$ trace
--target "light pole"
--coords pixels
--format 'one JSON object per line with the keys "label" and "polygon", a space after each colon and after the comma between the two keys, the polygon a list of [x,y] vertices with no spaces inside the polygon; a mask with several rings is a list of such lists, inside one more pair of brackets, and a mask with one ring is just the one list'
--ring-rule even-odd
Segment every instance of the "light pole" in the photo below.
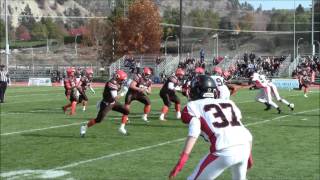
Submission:
{"label": "light pole", "polygon": [[173,38],[175,36],[170,36],[172,35],[168,36],[167,36],[165,40],[165,56],[167,56],[167,41],[169,38]]}
{"label": "light pole", "polygon": [[8,13],[7,4],[7,0],[5,0],[5,29],[6,43],[6,47],[5,51],[6,57],[6,69],[8,72],[9,64],[9,48],[8,33]]}
{"label": "light pole", "polygon": [[75,54],[77,57],[77,38],[79,35],[80,34],[76,34],[75,39]]}
{"label": "light pole", "polygon": [[318,45],[318,54],[320,58],[320,42],[316,40],[313,41],[316,42]]}
{"label": "light pole", "polygon": [[180,61],[180,41],[179,37],[176,36],[177,40],[176,38],[178,46],[178,53],[179,63]]}
{"label": "light pole", "polygon": [[34,76],[34,53],[33,48],[31,45],[31,49],[32,61],[32,68],[33,78]]}
{"label": "light pole", "polygon": [[312,56],[316,55],[315,54],[315,46],[313,42],[314,42],[314,0],[312,0],[312,8],[311,6],[312,10],[312,35],[311,39],[312,51]]}
{"label": "light pole", "polygon": [[293,13],[294,11],[294,25],[293,29],[294,27],[293,34],[294,38],[293,36],[294,44],[293,42],[294,45],[294,49],[293,47],[294,52],[293,57],[295,62],[296,56],[296,40],[295,27],[296,29],[295,24],[295,15],[296,9],[295,0],[294,1],[294,6],[293,11],[294,9]]}
{"label": "light pole", "polygon": [[47,44],[46,51],[46,55],[48,55],[49,51],[49,39],[47,35]]}
{"label": "light pole", "polygon": [[218,38],[218,33],[217,33],[212,36],[210,37],[212,38],[216,38],[216,56],[217,58],[219,54],[218,50],[219,52],[218,47],[219,43],[218,42],[219,36]]}
{"label": "light pole", "polygon": [[193,53],[193,48],[195,43],[200,42],[201,42],[201,40],[198,40],[194,41],[191,45],[191,57],[194,58]]}
{"label": "light pole", "polygon": [[297,42],[297,56],[299,56],[299,41],[302,40],[303,40],[303,38],[299,38]]}

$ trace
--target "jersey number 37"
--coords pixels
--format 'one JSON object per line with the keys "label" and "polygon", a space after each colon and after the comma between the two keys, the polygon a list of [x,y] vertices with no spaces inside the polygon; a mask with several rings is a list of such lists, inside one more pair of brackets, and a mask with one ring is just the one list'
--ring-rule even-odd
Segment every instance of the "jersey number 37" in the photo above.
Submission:
{"label": "jersey number 37", "polygon": [[[217,104],[209,104],[204,106],[204,111],[207,112],[211,110],[211,109],[215,109],[216,112],[212,115],[216,118],[220,118],[222,122],[213,122],[213,126],[217,128],[223,128],[229,126],[229,125],[234,126],[239,126],[240,124],[238,120],[237,121],[237,117],[232,105],[233,104],[227,103],[221,103]],[[227,118],[222,110],[223,109],[230,109],[231,113],[231,118]]]}

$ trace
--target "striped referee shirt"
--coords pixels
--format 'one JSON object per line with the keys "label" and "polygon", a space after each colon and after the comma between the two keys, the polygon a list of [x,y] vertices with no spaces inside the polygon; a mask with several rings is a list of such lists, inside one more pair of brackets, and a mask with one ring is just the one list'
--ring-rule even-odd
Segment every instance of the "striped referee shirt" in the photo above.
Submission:
{"label": "striped referee shirt", "polygon": [[4,70],[5,71],[0,71],[0,82],[8,82],[9,80],[9,78],[8,71]]}

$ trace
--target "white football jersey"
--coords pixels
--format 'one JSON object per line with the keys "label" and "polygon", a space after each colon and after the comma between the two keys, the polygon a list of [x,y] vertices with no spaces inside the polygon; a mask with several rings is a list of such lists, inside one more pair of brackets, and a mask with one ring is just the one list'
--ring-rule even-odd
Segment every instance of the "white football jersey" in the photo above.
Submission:
{"label": "white football jersey", "polygon": [[189,122],[189,136],[197,137],[201,134],[208,138],[211,144],[210,150],[212,153],[226,150],[227,148],[232,147],[238,145],[246,145],[252,141],[252,136],[250,132],[244,127],[241,121],[242,116],[239,108],[235,105],[233,101],[229,100],[218,99],[208,98],[198,100],[189,102],[183,111],[182,118],[183,122]]}
{"label": "white football jersey", "polygon": [[254,73],[253,76],[252,80],[253,80],[258,88],[263,88],[267,87],[268,83],[268,82],[265,76],[263,75],[257,74],[259,73]]}
{"label": "white football jersey", "polygon": [[215,75],[211,76],[211,77],[215,82],[216,85],[219,92],[219,97],[217,98],[222,99],[229,99],[230,97],[230,93],[229,88],[225,85],[225,81],[223,77]]}

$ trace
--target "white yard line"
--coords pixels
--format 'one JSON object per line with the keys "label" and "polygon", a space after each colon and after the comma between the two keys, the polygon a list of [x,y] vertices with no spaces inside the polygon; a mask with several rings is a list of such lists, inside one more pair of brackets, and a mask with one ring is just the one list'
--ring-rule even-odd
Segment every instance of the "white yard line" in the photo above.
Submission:
{"label": "white yard line", "polygon": [[160,143],[154,145],[146,146],[138,148],[120,152],[106,155],[91,159],[80,161],[63,166],[61,166],[51,169],[54,170],[59,170],[74,167],[79,165],[88,163],[99,160],[111,158],[113,157],[122,155],[139,151],[141,151],[154,148],[161,146],[178,142],[185,140],[185,138],[179,138],[181,139],[177,139]]}
{"label": "white yard line", "polygon": [[[111,154],[106,155],[95,158],[85,160],[76,162],[62,166],[55,167],[55,168],[49,170],[60,170],[75,167],[83,164],[90,163],[94,161],[105,159],[108,159],[114,157],[131,153],[139,151],[141,151],[154,148],[165,145],[183,141],[186,139],[184,138],[181,138],[177,139],[160,143],[154,145],[146,146],[138,148]],[[249,123],[244,126],[251,126],[259,124],[263,124],[268,122],[285,118],[291,115],[283,115],[272,119],[262,121],[255,123]],[[292,115],[301,114],[309,112],[317,111],[320,109],[318,108],[316,109],[315,109],[293,113]]]}
{"label": "white yard line", "polygon": [[30,132],[42,131],[43,130],[53,129],[65,127],[77,125],[79,125],[85,122],[77,122],[79,123],[75,123],[63,125],[54,126],[43,128],[36,129],[32,129],[20,131],[5,133],[1,134],[1,136],[5,136],[19,134]]}

